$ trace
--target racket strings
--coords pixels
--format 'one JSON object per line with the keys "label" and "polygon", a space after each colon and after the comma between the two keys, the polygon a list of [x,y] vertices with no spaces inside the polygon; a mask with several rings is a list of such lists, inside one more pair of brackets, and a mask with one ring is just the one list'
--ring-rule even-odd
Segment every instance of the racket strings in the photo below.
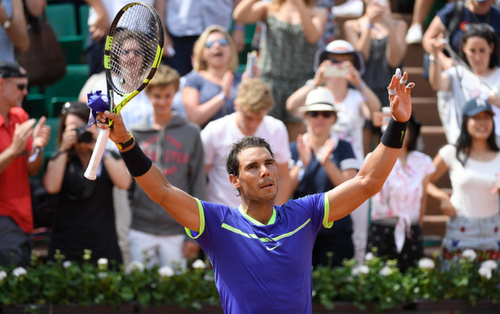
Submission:
{"label": "racket strings", "polygon": [[110,62],[111,75],[114,87],[117,92],[121,94],[128,94],[136,90],[142,85],[149,74],[152,68],[156,58],[160,28],[155,18],[149,9],[141,5],[135,5],[124,12],[117,25],[116,32],[111,45]]}

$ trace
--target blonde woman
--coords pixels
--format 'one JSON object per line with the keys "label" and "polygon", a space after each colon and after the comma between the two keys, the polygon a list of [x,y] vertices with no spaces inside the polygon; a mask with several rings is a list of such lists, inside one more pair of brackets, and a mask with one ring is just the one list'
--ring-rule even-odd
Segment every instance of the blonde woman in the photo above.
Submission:
{"label": "blonde woman", "polygon": [[186,79],[184,87],[182,91],[182,99],[188,120],[203,127],[209,122],[234,112],[234,106],[233,102],[236,94],[236,89],[241,80],[240,76],[234,74],[238,64],[238,58],[236,48],[231,37],[225,29],[219,26],[213,25],[207,28],[200,36],[196,43],[194,48],[193,65],[193,71],[186,75]]}

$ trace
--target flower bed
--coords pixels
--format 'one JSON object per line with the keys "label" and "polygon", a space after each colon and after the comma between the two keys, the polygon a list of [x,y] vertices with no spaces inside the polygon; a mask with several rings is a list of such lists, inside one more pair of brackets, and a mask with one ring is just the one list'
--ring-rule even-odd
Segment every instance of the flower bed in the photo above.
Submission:
{"label": "flower bed", "polygon": [[[54,305],[65,306],[110,306],[115,309],[122,307],[128,308],[132,305],[144,309],[173,304],[180,309],[217,309],[220,304],[218,293],[215,287],[213,271],[206,267],[205,263],[199,260],[192,264],[192,269],[181,271],[167,267],[147,269],[140,263],[132,263],[124,270],[109,264],[107,260],[101,258],[95,266],[87,261],[81,265],[65,261],[61,255],[56,262],[39,265],[34,256],[31,267],[27,269],[12,267],[0,270],[0,304],[11,307],[23,305],[28,311],[33,305],[50,306]],[[319,267],[313,271],[313,304],[327,310],[332,310],[336,305],[379,311],[396,308],[401,309],[410,303],[429,307],[429,304],[446,304],[445,300],[454,300],[474,306],[497,303],[500,299],[500,276],[497,262],[490,260],[481,262],[471,253],[464,252],[461,258],[451,263],[448,271],[441,271],[436,268],[435,260],[427,259],[420,260],[419,267],[403,274],[395,267],[396,261],[384,261],[368,252],[365,265],[357,266],[354,260],[348,261],[341,267],[332,269]]]}

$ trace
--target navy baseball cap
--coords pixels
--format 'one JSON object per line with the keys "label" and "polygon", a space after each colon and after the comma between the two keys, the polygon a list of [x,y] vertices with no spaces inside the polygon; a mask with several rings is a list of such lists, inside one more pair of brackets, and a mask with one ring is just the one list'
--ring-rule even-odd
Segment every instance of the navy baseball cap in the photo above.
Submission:
{"label": "navy baseball cap", "polygon": [[0,61],[0,78],[4,78],[23,77],[27,77],[27,74],[25,70],[17,63],[8,61],[2,61],[4,60]]}
{"label": "navy baseball cap", "polygon": [[470,100],[464,105],[462,112],[463,116],[472,117],[484,111],[487,111],[494,115],[494,113],[491,106],[489,102],[483,99],[479,98],[475,98]]}

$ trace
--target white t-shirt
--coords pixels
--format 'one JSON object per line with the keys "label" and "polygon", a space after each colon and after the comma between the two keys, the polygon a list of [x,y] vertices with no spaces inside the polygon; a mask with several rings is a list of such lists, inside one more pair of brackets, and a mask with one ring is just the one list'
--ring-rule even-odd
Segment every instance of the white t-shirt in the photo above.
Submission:
{"label": "white t-shirt", "polygon": [[[241,199],[237,196],[237,192],[230,182],[226,169],[226,159],[231,149],[231,145],[235,142],[245,137],[238,127],[236,121],[236,116],[237,112],[230,114],[211,122],[202,130],[201,135],[205,156],[205,165],[211,166],[207,174],[209,180],[207,187],[208,201],[226,205],[236,209],[241,203]],[[277,164],[281,164],[288,163],[291,157],[289,146],[288,134],[285,126],[281,121],[269,116],[265,116],[263,120],[253,135],[268,140],[274,153]]]}
{"label": "white t-shirt", "polygon": [[[486,100],[489,96],[491,88],[500,87],[500,68],[496,68],[494,72],[489,77],[479,77],[466,70],[461,66],[456,66],[444,71],[449,75],[451,84],[451,90],[453,99],[446,108],[449,122],[448,130],[450,134],[449,137],[449,143],[454,144],[458,138],[460,132],[462,117],[462,110],[465,103],[471,99],[478,97]],[[496,106],[492,106],[493,110],[495,113],[494,120],[496,125],[495,130],[496,135],[500,137],[500,109]]]}
{"label": "white t-shirt", "polygon": [[332,127],[335,133],[338,134],[339,138],[350,143],[356,157],[362,164],[365,158],[363,144],[363,128],[365,121],[361,113],[361,105],[364,101],[364,99],[360,92],[349,87],[347,95],[343,102],[335,104],[340,109],[337,115],[338,117],[336,122]]}
{"label": "white t-shirt", "polygon": [[456,159],[456,146],[448,144],[438,151],[448,168],[453,191],[451,198],[451,202],[457,212],[458,216],[473,218],[483,218],[498,214],[500,204],[498,194],[494,191],[496,180],[496,175],[500,175],[500,152],[498,152],[495,158],[490,161],[480,161],[469,158],[466,163],[464,168],[460,162]]}

